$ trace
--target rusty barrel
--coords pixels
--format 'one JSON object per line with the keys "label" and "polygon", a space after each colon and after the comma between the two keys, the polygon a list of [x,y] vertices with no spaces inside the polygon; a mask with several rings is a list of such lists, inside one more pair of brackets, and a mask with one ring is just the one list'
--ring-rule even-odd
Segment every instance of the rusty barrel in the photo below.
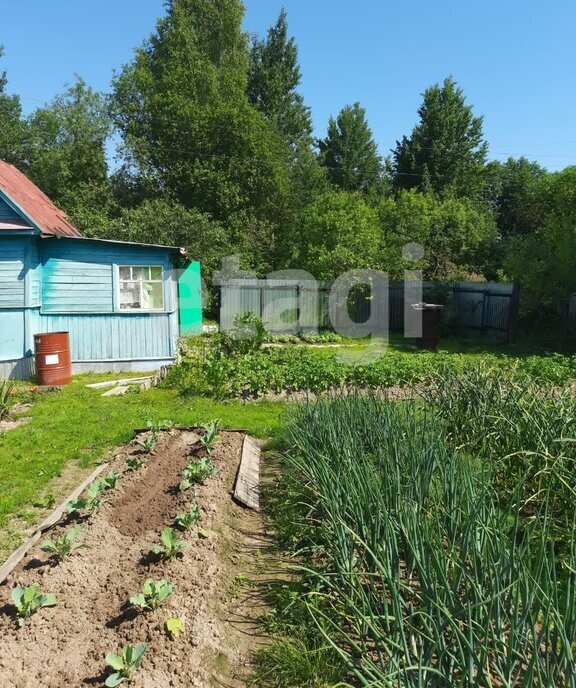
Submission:
{"label": "rusty barrel", "polygon": [[72,378],[72,371],[69,338],[69,332],[56,332],[54,333],[43,333],[34,335],[35,349],[35,360],[37,383],[42,386],[62,385],[69,384]]}

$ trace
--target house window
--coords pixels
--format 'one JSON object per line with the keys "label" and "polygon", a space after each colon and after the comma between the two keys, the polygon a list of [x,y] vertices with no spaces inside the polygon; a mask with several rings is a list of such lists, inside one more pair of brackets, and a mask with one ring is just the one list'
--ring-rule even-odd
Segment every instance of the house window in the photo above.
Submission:
{"label": "house window", "polygon": [[159,266],[119,266],[119,291],[120,295],[119,304],[121,310],[164,310],[163,268]]}

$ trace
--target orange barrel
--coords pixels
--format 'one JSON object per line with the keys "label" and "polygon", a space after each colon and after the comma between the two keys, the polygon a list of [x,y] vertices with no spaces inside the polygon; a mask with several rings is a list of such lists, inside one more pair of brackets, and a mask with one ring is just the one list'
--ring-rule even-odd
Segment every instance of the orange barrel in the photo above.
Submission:
{"label": "orange barrel", "polygon": [[35,350],[35,359],[37,383],[42,386],[56,386],[68,384],[72,381],[72,371],[69,338],[69,332],[34,334]]}

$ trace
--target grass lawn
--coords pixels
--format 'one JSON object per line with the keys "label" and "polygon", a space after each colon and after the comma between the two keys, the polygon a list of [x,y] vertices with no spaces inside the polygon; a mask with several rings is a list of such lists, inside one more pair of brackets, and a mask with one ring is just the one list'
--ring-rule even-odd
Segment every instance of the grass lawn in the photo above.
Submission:
{"label": "grass lawn", "polygon": [[73,488],[60,487],[57,478],[72,464],[76,466],[79,474],[104,460],[108,451],[132,439],[134,429],[145,427],[148,420],[158,421],[169,419],[180,425],[190,426],[217,418],[221,418],[224,428],[243,429],[260,438],[269,438],[278,427],[285,404],[278,402],[260,402],[256,404],[244,404],[240,402],[219,402],[202,398],[182,398],[173,391],[157,388],[134,394],[103,398],[101,390],[86,389],[85,385],[89,382],[115,378],[110,375],[85,375],[76,377],[73,383],[59,392],[37,396],[29,413],[32,419],[29,423],[0,436],[0,556],[17,543],[22,527],[37,522],[45,512],[54,498],[58,504]]}

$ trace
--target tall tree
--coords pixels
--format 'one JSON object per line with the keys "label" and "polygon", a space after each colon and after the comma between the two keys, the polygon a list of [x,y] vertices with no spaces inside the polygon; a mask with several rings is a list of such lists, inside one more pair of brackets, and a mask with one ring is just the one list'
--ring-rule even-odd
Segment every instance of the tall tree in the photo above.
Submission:
{"label": "tall tree", "polygon": [[[27,135],[25,122],[22,117],[20,98],[16,95],[10,95],[6,92],[7,80],[6,70],[0,72],[0,160],[19,166],[23,165],[26,155],[26,143]],[[0,45],[0,59],[4,54],[4,47]]]}
{"label": "tall tree", "polygon": [[490,186],[488,198],[496,214],[500,237],[505,239],[513,236],[530,234],[536,232],[542,225],[546,208],[542,193],[546,170],[537,163],[522,157],[518,159],[510,158],[503,163],[493,162],[488,164],[487,169]]}
{"label": "tall tree", "polygon": [[172,0],[168,5],[167,15],[158,22],[157,30],[136,53],[135,57],[114,81],[113,112],[122,136],[129,170],[159,192],[168,192],[186,208],[194,208],[226,226],[238,249],[254,267],[267,262],[275,238],[274,223],[287,183],[286,161],[288,153],[285,145],[259,112],[249,104],[246,96],[248,61],[247,37],[241,30],[244,9],[240,0]]}
{"label": "tall tree", "polygon": [[82,185],[89,185],[94,190],[107,184],[106,142],[111,130],[111,124],[104,96],[90,88],[83,79],[77,77],[75,82],[62,94],[56,96],[51,103],[36,110],[29,119],[30,145],[28,175],[51,199],[65,207],[76,202],[79,189]]}
{"label": "tall tree", "polygon": [[[381,243],[378,253],[378,266],[397,279],[402,279],[405,267],[422,269],[426,279],[443,281],[455,279],[465,279],[472,273],[482,273],[486,256],[495,240],[496,230],[493,216],[479,208],[469,199],[439,198],[413,190],[402,190],[396,195],[382,198],[377,206],[381,225]],[[425,249],[419,264],[403,261],[402,248],[412,242],[418,243]]]}
{"label": "tall tree", "polygon": [[378,248],[381,235],[377,210],[371,207],[359,193],[349,193],[332,189],[320,196],[302,211],[298,225],[300,236],[292,261],[293,267],[307,270],[317,279],[324,280],[335,279],[348,270],[374,268],[378,259]]}
{"label": "tall tree", "polygon": [[425,91],[422,104],[418,111],[419,121],[409,137],[404,136],[393,151],[393,167],[394,185],[396,189],[416,189],[437,194],[474,197],[482,193],[484,168],[487,152],[487,146],[483,134],[483,118],[475,116],[471,105],[467,104],[463,91],[452,78],[448,77],[442,85],[436,84]]}
{"label": "tall tree", "polygon": [[364,192],[370,191],[380,181],[382,166],[376,144],[366,118],[366,111],[358,102],[351,106],[345,106],[335,120],[331,117],[329,121],[327,138],[318,141],[321,163],[327,170],[328,176],[332,183],[344,190]]}
{"label": "tall tree", "polygon": [[249,67],[247,91],[249,102],[266,116],[266,117],[281,134],[289,145],[296,148],[303,145],[308,147],[312,142],[312,127],[310,110],[304,103],[303,97],[297,90],[301,80],[301,73],[298,61],[298,52],[295,39],[288,36],[288,30],[286,10],[282,9],[276,24],[269,29],[266,39],[253,38],[249,56]]}
{"label": "tall tree", "polygon": [[288,153],[288,195],[282,209],[278,213],[278,227],[274,261],[276,267],[285,267],[294,249],[294,243],[299,241],[297,229],[300,210],[328,189],[325,171],[320,167],[313,146],[311,114],[298,90],[301,80],[301,73],[298,61],[298,51],[294,37],[289,37],[286,11],[282,9],[275,25],[270,28],[265,39],[253,38],[250,48],[247,92],[249,102],[262,114],[287,145]]}
{"label": "tall tree", "polygon": [[569,167],[560,172],[546,174],[541,182],[540,196],[543,215],[541,226],[531,233],[514,235],[507,241],[504,268],[506,275],[521,284],[521,306],[525,315],[541,316],[559,313],[563,303],[572,294],[576,293],[576,167]]}

